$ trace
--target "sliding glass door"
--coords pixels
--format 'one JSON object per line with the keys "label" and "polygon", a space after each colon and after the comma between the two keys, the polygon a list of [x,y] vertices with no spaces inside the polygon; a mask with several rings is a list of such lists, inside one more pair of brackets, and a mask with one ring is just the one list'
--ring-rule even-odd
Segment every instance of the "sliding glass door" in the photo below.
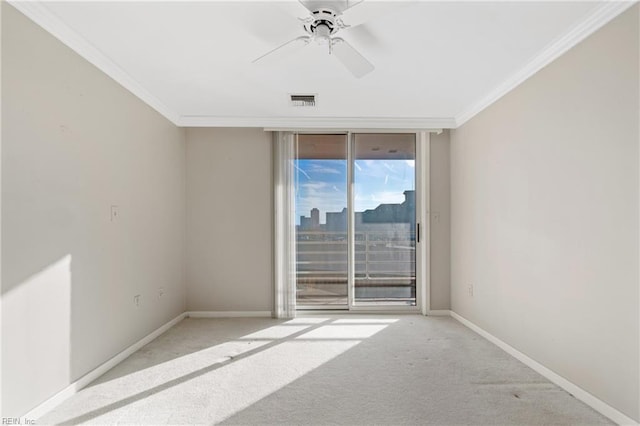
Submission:
{"label": "sliding glass door", "polygon": [[416,180],[415,169],[416,149],[415,134],[355,134],[353,159],[354,193],[353,197],[355,250],[354,304],[359,305],[416,305]]}
{"label": "sliding glass door", "polygon": [[363,307],[416,306],[416,242],[419,237],[416,210],[416,134],[389,134],[355,133],[351,134],[296,134],[294,165],[295,209],[295,246],[296,304],[299,309],[357,309]]}
{"label": "sliding glass door", "polygon": [[294,166],[295,184],[296,252],[296,302],[298,307],[348,308],[349,263],[347,224],[348,187],[347,182],[348,166],[347,134],[299,134],[297,138]]}

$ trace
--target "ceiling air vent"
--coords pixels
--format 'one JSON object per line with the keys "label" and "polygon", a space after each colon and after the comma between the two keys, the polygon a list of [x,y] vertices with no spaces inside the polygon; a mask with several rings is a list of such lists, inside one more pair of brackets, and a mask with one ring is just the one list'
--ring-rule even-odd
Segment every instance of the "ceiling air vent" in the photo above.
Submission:
{"label": "ceiling air vent", "polygon": [[315,95],[309,95],[291,94],[290,97],[290,105],[298,107],[315,107],[316,103]]}

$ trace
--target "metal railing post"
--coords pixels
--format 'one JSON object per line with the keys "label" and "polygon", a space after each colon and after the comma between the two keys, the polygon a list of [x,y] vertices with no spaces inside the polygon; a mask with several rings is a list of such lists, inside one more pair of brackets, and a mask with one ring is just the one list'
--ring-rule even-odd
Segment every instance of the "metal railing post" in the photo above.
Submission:
{"label": "metal railing post", "polygon": [[369,270],[369,232],[365,232],[364,234],[365,238],[365,276],[368,281],[370,279]]}

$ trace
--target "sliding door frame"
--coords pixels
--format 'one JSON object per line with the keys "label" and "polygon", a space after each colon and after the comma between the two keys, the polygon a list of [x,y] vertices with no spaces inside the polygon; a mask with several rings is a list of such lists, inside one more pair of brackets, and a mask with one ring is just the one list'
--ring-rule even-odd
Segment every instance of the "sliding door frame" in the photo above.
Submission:
{"label": "sliding door frame", "polygon": [[348,284],[347,293],[348,299],[347,310],[352,312],[355,302],[355,223],[354,200],[354,176],[353,157],[355,152],[354,145],[354,133],[348,130],[347,135],[347,212],[348,214],[347,218],[348,256]]}
{"label": "sliding door frame", "polygon": [[351,251],[350,264],[352,268],[355,262],[355,233],[353,232],[355,224],[355,212],[352,206],[354,200],[353,193],[354,177],[353,170],[353,155],[355,148],[355,134],[370,133],[380,134],[391,133],[415,134],[416,154],[415,168],[416,212],[416,224],[419,228],[420,235],[419,242],[416,240],[415,266],[416,270],[416,304],[412,306],[405,306],[355,305],[353,301],[355,290],[355,274],[349,273],[349,312],[358,313],[364,312],[369,313],[375,312],[384,313],[418,313],[427,314],[430,303],[430,277],[429,268],[430,246],[429,203],[429,141],[430,133],[425,131],[420,132],[397,130],[392,131],[375,129],[376,130],[358,130],[349,132],[348,165],[348,174],[350,178],[348,182],[348,201],[349,223],[351,227],[348,231],[351,240],[349,246]]}
{"label": "sliding door frame", "polygon": [[[429,187],[430,135],[431,131],[423,131],[375,129],[359,129],[355,130],[333,129],[312,130],[304,129],[285,130],[273,129],[293,133],[297,139],[298,134],[344,134],[347,139],[347,202],[348,220],[347,224],[348,242],[348,278],[347,301],[346,309],[341,306],[337,308],[305,306],[295,310],[296,314],[313,313],[364,313],[421,313],[425,315],[429,312],[430,300],[430,258]],[[355,233],[355,213],[353,208],[354,198],[354,170],[353,160],[355,133],[374,133],[378,134],[393,133],[415,134],[416,152],[415,172],[416,208],[416,224],[419,228],[419,242],[416,237],[416,257],[415,261],[416,275],[416,304],[412,306],[382,306],[378,305],[364,306],[355,304]],[[288,284],[293,286],[292,292],[286,292],[293,295],[293,307],[296,303],[295,278]],[[282,247],[276,246],[275,259],[281,255]],[[275,312],[279,310],[280,298],[275,298]],[[279,206],[274,206],[277,212]]]}

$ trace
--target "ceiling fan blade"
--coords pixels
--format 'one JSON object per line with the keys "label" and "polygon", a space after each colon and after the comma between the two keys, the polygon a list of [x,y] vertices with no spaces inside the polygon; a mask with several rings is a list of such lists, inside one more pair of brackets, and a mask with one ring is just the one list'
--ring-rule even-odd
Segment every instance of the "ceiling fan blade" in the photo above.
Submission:
{"label": "ceiling fan blade", "polygon": [[[276,3],[260,9],[260,13],[253,13],[251,8],[254,7],[251,3],[242,3],[246,8],[245,18],[247,31],[252,34],[255,38],[266,42],[270,45],[276,45],[301,33],[298,18],[301,8],[304,14],[306,12],[302,6],[297,3]],[[286,8],[287,5],[294,5],[296,12],[294,13]]]}
{"label": "ceiling fan blade", "polygon": [[348,28],[348,38],[353,41],[357,42],[358,45],[365,48],[379,47],[384,45],[382,39],[377,35],[376,31],[372,28],[373,26],[366,23]]}
{"label": "ceiling fan blade", "polygon": [[329,9],[335,12],[339,15],[351,8],[364,1],[365,0],[298,0],[302,5],[311,12],[324,8]]}
{"label": "ceiling fan blade", "polygon": [[255,63],[277,52],[280,54],[285,54],[289,51],[302,46],[306,45],[310,42],[311,38],[310,36],[299,36],[271,50],[259,57],[253,60],[252,63]]}
{"label": "ceiling fan blade", "polygon": [[360,78],[367,74],[375,69],[374,65],[372,64],[352,46],[342,38],[337,37],[332,39],[332,49],[331,51],[356,78]]}
{"label": "ceiling fan blade", "polygon": [[352,1],[347,0],[346,3],[347,3],[345,8],[342,10],[340,11],[343,13],[347,10],[363,2],[365,0],[350,0]]}
{"label": "ceiling fan blade", "polygon": [[[413,3],[401,2],[386,2],[367,1],[365,4],[354,8],[355,4],[349,7],[347,12],[342,17],[344,23],[353,28],[359,25],[373,21],[377,19],[388,18],[394,14]],[[360,4],[361,2],[355,3]]]}

